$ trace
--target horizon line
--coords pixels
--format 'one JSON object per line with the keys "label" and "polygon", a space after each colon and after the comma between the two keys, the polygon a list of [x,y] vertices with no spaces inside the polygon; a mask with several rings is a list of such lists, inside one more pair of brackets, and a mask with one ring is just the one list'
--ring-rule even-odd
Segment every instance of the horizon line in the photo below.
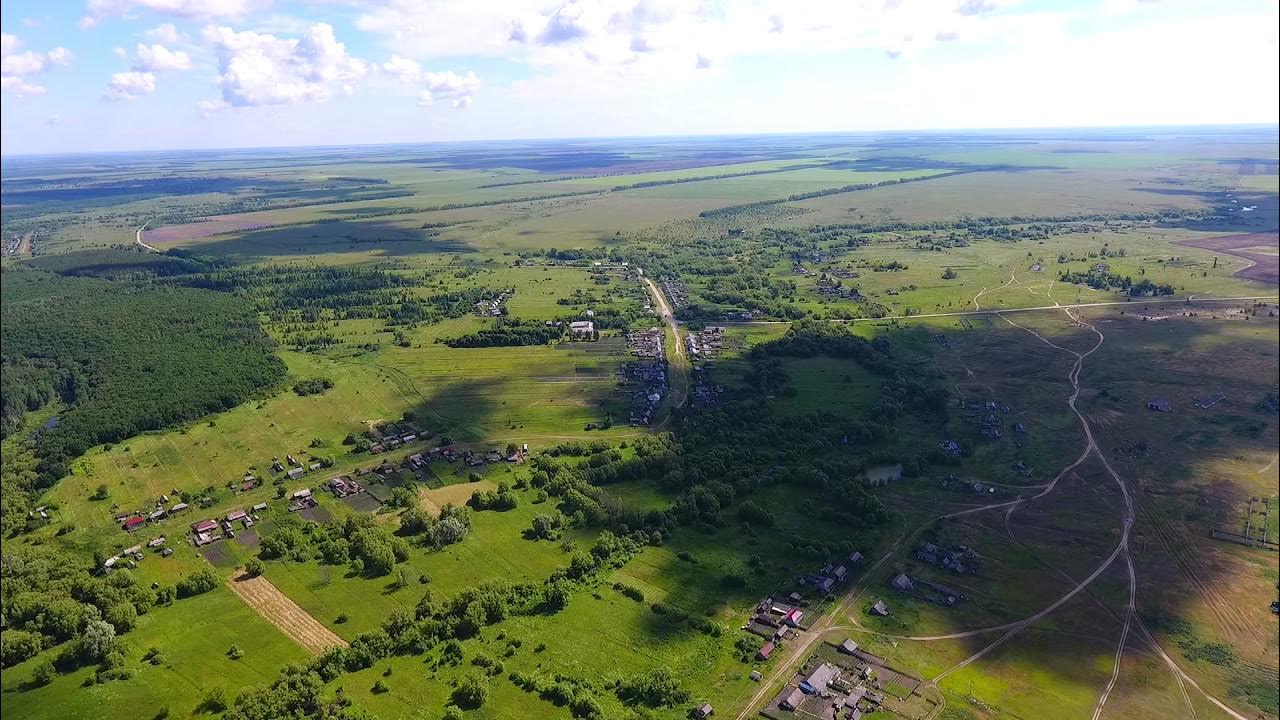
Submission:
{"label": "horizon line", "polygon": [[1221,123],[1173,123],[1059,126],[1030,126],[951,128],[944,127],[866,130],[843,130],[724,133],[703,133],[640,135],[558,136],[478,139],[398,141],[360,143],[195,147],[178,147],[126,150],[90,150],[49,153],[0,153],[0,160],[19,158],[59,158],[110,155],[139,155],[169,153],[286,151],[291,150],[431,146],[470,145],[516,143],[648,140],[779,137],[864,137],[904,135],[984,134],[1107,131],[1245,129],[1280,129],[1280,120]]}

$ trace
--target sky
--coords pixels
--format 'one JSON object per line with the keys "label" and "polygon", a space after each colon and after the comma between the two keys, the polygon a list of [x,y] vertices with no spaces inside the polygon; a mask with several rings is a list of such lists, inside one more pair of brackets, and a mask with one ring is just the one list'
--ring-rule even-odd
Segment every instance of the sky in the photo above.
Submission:
{"label": "sky", "polygon": [[1277,0],[527,0],[5,0],[1,6],[0,153],[8,154],[544,138],[994,128],[1273,123],[1280,120]]}

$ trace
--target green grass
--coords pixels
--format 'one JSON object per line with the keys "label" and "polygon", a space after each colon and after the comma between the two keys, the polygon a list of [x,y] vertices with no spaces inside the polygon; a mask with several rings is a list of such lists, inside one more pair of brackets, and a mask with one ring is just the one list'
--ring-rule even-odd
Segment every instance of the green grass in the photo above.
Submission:
{"label": "green grass", "polygon": [[[149,719],[168,706],[172,718],[190,717],[206,692],[221,687],[231,699],[242,689],[272,677],[284,663],[304,661],[309,655],[241,602],[230,590],[220,587],[203,595],[177,601],[173,606],[156,608],[139,618],[136,628],[122,636],[132,678],[82,688],[83,681],[94,676],[94,668],[86,668],[61,676],[43,688],[23,689],[36,663],[58,651],[54,649],[3,672],[5,714],[25,718],[58,720],[71,717],[117,718],[124,720]],[[156,667],[141,659],[152,646],[160,650],[164,663]],[[232,644],[238,645],[244,656],[234,661],[226,654]]]}

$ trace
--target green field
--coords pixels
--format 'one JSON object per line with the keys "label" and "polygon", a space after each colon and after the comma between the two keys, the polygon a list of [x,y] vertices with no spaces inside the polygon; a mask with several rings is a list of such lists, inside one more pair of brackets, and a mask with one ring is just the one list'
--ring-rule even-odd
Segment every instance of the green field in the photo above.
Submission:
{"label": "green field", "polygon": [[[1275,717],[1275,633],[1276,553],[1211,538],[1212,530],[1240,531],[1249,499],[1277,496],[1277,286],[1238,275],[1246,260],[1181,242],[1257,232],[1257,254],[1274,256],[1278,221],[1273,137],[1243,129],[1147,138],[983,136],[983,142],[848,136],[600,141],[581,167],[545,147],[309,149],[126,158],[108,167],[67,156],[5,177],[54,179],[33,202],[6,188],[5,238],[30,236],[5,260],[6,302],[37,302],[56,321],[59,289],[78,282],[142,299],[195,291],[235,296],[265,358],[282,361],[285,373],[228,402],[159,424],[126,396],[104,416],[130,432],[97,438],[65,465],[55,461],[62,424],[123,385],[104,342],[60,354],[5,354],[4,486],[5,718],[215,718],[197,705],[217,687],[229,701],[305,662],[323,704],[346,699],[380,718],[440,718],[466,679],[479,676],[488,696],[463,718],[685,718],[704,701],[721,717],[753,716],[816,650],[848,638],[925,686],[863,717],[914,720],[945,696],[944,720],[1088,716],[1111,677],[1134,567],[1135,616],[1105,717],[1217,717],[1210,695],[1246,716]],[[259,561],[264,579],[353,648],[328,668],[225,587],[153,606],[154,598],[212,567],[220,583]],[[757,661],[761,638],[742,630],[762,598],[802,593],[808,631]],[[665,325],[644,278],[669,281],[678,329],[667,325],[663,381],[636,379],[626,332]],[[266,502],[253,529],[197,550],[187,526]],[[671,345],[707,325],[724,325],[719,357],[678,358]],[[153,508],[191,498],[191,511],[125,534],[116,517]],[[130,571],[102,571],[102,560],[163,534],[171,556],[148,550]],[[339,500],[323,484],[389,462],[388,481],[361,473],[368,494]],[[383,423],[409,423],[421,438],[386,453],[367,452]],[[86,660],[88,627],[100,615],[121,625],[108,653]],[[974,552],[963,574],[916,555],[926,542]],[[407,465],[407,456],[447,445],[499,459]],[[627,691],[654,669],[666,669],[677,699],[651,700]],[[862,552],[848,579],[824,594],[804,578]],[[289,481],[270,466],[287,455],[326,466]],[[479,494],[462,533],[436,515]],[[286,494],[313,487],[320,507],[291,516]],[[1182,691],[1147,634],[1203,689]],[[593,318],[599,336],[575,341],[555,324]],[[652,391],[659,394],[651,426],[627,424]],[[128,197],[98,198],[99,183],[134,182]],[[161,255],[129,247],[143,222]],[[171,360],[159,353],[137,365],[135,382]],[[109,321],[163,338],[163,329],[104,314]],[[262,549],[283,538],[302,548],[280,557]],[[1120,546],[1128,496],[1135,513],[1127,545]],[[915,579],[912,593],[889,586],[899,573]],[[173,176],[189,181],[190,192],[163,189]],[[1280,515],[1254,518],[1274,535]],[[864,478],[901,466],[884,485]],[[265,482],[241,492],[246,472]]]}

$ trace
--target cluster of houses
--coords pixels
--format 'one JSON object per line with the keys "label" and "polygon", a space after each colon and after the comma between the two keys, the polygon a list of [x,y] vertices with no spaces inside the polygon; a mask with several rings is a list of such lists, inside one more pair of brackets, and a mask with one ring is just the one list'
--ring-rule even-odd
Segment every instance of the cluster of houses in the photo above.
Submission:
{"label": "cluster of houses", "polygon": [[725,391],[724,387],[711,381],[705,368],[697,366],[693,368],[692,378],[691,401],[694,407],[704,407],[717,404]]}
{"label": "cluster of houses", "polygon": [[817,571],[804,577],[801,583],[809,585],[824,594],[831,592],[833,588],[849,578],[849,567],[860,563],[863,557],[860,552],[855,552],[848,557],[845,563],[839,564],[827,563]]}
{"label": "cluster of houses", "polygon": [[348,476],[339,476],[329,480],[327,485],[334,494],[339,499],[360,494],[365,492],[365,487]]}
{"label": "cluster of houses", "polygon": [[690,332],[685,339],[691,356],[696,360],[708,360],[715,359],[721,351],[725,327],[721,326],[709,326],[697,332]]}
{"label": "cluster of houses", "polygon": [[631,407],[629,420],[631,425],[648,425],[658,404],[667,392],[667,368],[664,351],[664,332],[660,328],[652,327],[647,330],[630,333],[626,336],[630,353],[640,360],[623,364],[622,375],[631,386]]}
{"label": "cluster of houses", "polygon": [[159,497],[153,505],[152,509],[145,511],[140,511],[116,516],[115,521],[121,525],[122,530],[129,532],[134,532],[144,527],[149,523],[156,523],[172,515],[181,514],[189,509],[189,504],[180,501],[168,506],[171,498],[166,494]]}
{"label": "cluster of houses", "polygon": [[505,304],[512,294],[511,292],[501,292],[496,297],[479,301],[475,305],[475,311],[478,316],[485,317],[499,317],[505,314]]}
{"label": "cluster of houses", "polygon": [[[978,426],[983,436],[989,439],[1001,439],[1004,426],[1003,416],[1010,415],[1011,407],[990,400],[979,404],[960,399],[959,404],[961,418],[967,422]],[[1015,423],[1014,432],[1025,433],[1025,427],[1020,423]]]}
{"label": "cluster of houses", "polygon": [[[999,489],[994,485],[977,481],[961,480],[956,474],[950,474],[944,478],[939,482],[939,486],[943,489],[952,489],[971,492],[978,495],[990,496],[998,493]],[[1016,472],[1020,464],[1024,471],[1027,467],[1021,461],[1013,467]]]}
{"label": "cluster of houses", "polygon": [[289,504],[286,509],[290,512],[296,512],[319,506],[310,488],[303,488],[288,494]]}
{"label": "cluster of houses", "polygon": [[792,638],[805,620],[805,610],[801,607],[802,597],[797,593],[792,593],[784,600],[778,600],[771,596],[763,599],[756,607],[752,615],[743,629],[766,640],[757,651],[756,657],[760,660],[768,660],[777,647],[784,641]]}
{"label": "cluster of houses", "polygon": [[168,557],[173,554],[173,549],[166,546],[167,538],[162,535],[149,540],[144,544],[137,544],[123,550],[118,554],[105,559],[102,566],[104,572],[109,573],[120,567],[136,568],[138,562],[143,561],[145,557],[143,553],[144,545],[146,549],[156,552],[163,557]]}
{"label": "cluster of houses", "polygon": [[[819,662],[795,685],[789,685],[776,700],[776,707],[780,710],[794,712],[804,709],[806,713],[825,718],[841,718],[845,720],[860,720],[865,713],[873,711],[881,706],[885,699],[881,691],[861,683],[873,681],[874,671],[871,665],[862,665],[860,670],[843,668],[829,662]],[[841,649],[851,646],[856,650],[856,644],[847,640]]]}
{"label": "cluster of houses", "polygon": [[222,519],[206,519],[191,524],[190,528],[193,542],[196,547],[201,547],[222,539],[235,537],[235,524],[239,523],[243,529],[252,528],[258,518],[257,514],[267,509],[267,503],[260,503],[253,506],[249,512],[239,509],[232,510]]}
{"label": "cluster of houses", "polygon": [[[833,277],[834,271],[831,275],[824,273],[819,276],[816,287],[816,291],[820,295],[854,300],[863,303],[867,298],[854,286],[846,286],[841,278]],[[851,272],[847,274],[857,277],[857,273]]]}
{"label": "cluster of houses", "polygon": [[680,281],[673,279],[668,278],[660,280],[660,284],[673,309],[677,310],[688,305],[689,301],[687,291],[684,286]]}
{"label": "cluster of houses", "polygon": [[964,574],[977,571],[980,567],[980,561],[976,552],[967,546],[961,545],[953,549],[941,547],[933,543],[926,543],[915,551],[916,560],[949,570],[957,574]]}
{"label": "cluster of houses", "polygon": [[[959,591],[918,577],[911,577],[904,573],[900,573],[891,579],[890,586],[899,593],[908,594],[947,607],[953,606],[964,597]],[[887,612],[876,614],[887,615]]]}

